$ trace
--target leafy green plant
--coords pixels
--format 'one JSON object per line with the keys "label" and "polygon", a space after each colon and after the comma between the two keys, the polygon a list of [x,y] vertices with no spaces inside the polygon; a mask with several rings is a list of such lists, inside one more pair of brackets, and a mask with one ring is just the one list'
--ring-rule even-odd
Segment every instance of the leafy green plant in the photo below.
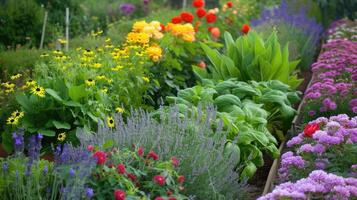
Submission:
{"label": "leafy green plant", "polygon": [[247,35],[240,37],[235,41],[229,33],[225,32],[225,51],[223,54],[213,49],[209,48],[206,44],[202,43],[201,45],[207,56],[212,64],[208,69],[203,70],[195,66],[194,72],[202,79],[205,78],[212,78],[217,81],[224,80],[231,78],[237,78],[238,80],[245,81],[253,80],[257,81],[278,80],[290,86],[294,89],[298,87],[301,82],[295,74],[295,69],[299,62],[300,61],[289,61],[289,56],[288,45],[285,46],[282,51],[275,32],[265,41],[256,32],[252,31]]}

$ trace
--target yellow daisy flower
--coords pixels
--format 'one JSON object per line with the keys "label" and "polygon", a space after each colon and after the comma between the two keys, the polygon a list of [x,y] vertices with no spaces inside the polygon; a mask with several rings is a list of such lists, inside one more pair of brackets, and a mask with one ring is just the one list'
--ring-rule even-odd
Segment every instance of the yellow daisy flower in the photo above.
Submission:
{"label": "yellow daisy flower", "polygon": [[36,81],[29,79],[31,80],[26,81],[25,85],[28,87],[33,86],[37,85],[36,84]]}
{"label": "yellow daisy flower", "polygon": [[18,118],[12,116],[7,119],[7,124],[10,125],[17,125],[18,123]]}
{"label": "yellow daisy flower", "polygon": [[147,77],[142,77],[144,81],[149,82],[150,82],[150,79]]}
{"label": "yellow daisy flower", "polygon": [[92,79],[87,79],[86,81],[85,79],[85,84],[88,86],[94,86],[95,85],[95,81]]}
{"label": "yellow daisy flower", "polygon": [[114,128],[115,127],[115,123],[113,118],[111,117],[107,117],[107,124],[109,128]]}
{"label": "yellow daisy flower", "polygon": [[102,67],[102,64],[100,63],[94,63],[93,66],[94,68],[98,68]]}
{"label": "yellow daisy flower", "polygon": [[14,111],[11,115],[12,117],[17,118],[18,118],[18,119],[23,117],[24,116],[24,112],[20,111],[22,112],[15,110],[17,111]]}
{"label": "yellow daisy flower", "polygon": [[31,91],[32,93],[42,98],[45,97],[45,91],[43,87],[39,86],[36,86],[32,88]]}
{"label": "yellow daisy flower", "polygon": [[16,74],[12,75],[10,78],[11,80],[15,80],[21,77],[23,75],[19,73]]}
{"label": "yellow daisy flower", "polygon": [[99,75],[95,77],[97,78],[95,79],[100,80],[106,80],[106,76],[104,75]]}
{"label": "yellow daisy flower", "polygon": [[124,108],[119,107],[115,108],[115,111],[118,113],[122,113],[126,110],[122,109]]}
{"label": "yellow daisy flower", "polygon": [[40,55],[41,58],[48,57],[49,57],[49,54],[48,53],[44,53]]}
{"label": "yellow daisy flower", "polygon": [[64,141],[66,137],[66,133],[64,132],[59,134],[58,133],[57,139],[58,141],[63,142]]}
{"label": "yellow daisy flower", "polygon": [[108,43],[112,40],[109,38],[108,38],[104,41],[107,43]]}
{"label": "yellow daisy flower", "polygon": [[102,88],[100,91],[104,93],[107,93],[108,92],[108,88]]}

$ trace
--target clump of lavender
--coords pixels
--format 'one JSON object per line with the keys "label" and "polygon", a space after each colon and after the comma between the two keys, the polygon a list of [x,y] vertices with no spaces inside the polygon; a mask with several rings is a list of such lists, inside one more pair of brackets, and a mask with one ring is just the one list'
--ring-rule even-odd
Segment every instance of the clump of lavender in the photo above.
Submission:
{"label": "clump of lavender", "polygon": [[14,150],[16,154],[19,154],[23,152],[25,146],[24,141],[24,130],[20,129],[21,130],[18,130],[12,133],[13,144]]}
{"label": "clump of lavender", "polygon": [[128,16],[132,14],[135,10],[136,9],[134,4],[128,3],[124,3],[120,5],[120,9],[123,14],[123,15]]}
{"label": "clump of lavender", "polygon": [[327,173],[321,170],[316,170],[311,172],[307,178],[300,179],[294,183],[288,182],[276,186],[274,190],[270,193],[264,196],[259,198],[258,200],[269,200],[292,199],[323,199],[329,200],[338,199],[355,199],[357,196],[357,178],[345,178],[332,174]]}
{"label": "clump of lavender", "polygon": [[290,151],[283,154],[281,158],[281,165],[279,171],[279,176],[281,181],[292,180],[297,180],[298,178],[305,177],[310,172],[316,169],[320,169],[346,176],[352,173],[351,166],[357,163],[357,159],[356,155],[357,151],[356,145],[357,141],[357,117],[351,118],[344,114],[330,117],[329,119],[322,117],[308,123],[311,125],[316,125],[320,126],[320,130],[315,130],[309,133],[307,129],[287,142],[287,146],[295,149],[296,155]]}
{"label": "clump of lavender", "polygon": [[[185,188],[185,193],[200,198],[204,198],[209,196],[213,198],[225,197],[228,199],[236,199],[245,193],[242,191],[243,185],[238,183],[239,177],[235,170],[238,161],[235,154],[224,155],[225,144],[227,143],[226,134],[222,129],[222,123],[217,123],[216,111],[211,106],[204,109],[198,109],[196,114],[188,114],[185,116],[180,113],[174,106],[167,112],[161,112],[157,113],[160,120],[154,120],[151,114],[141,110],[132,111],[130,117],[125,120],[120,116],[116,118],[116,129],[113,131],[105,127],[100,127],[98,133],[91,136],[84,133],[78,135],[83,145],[99,145],[99,148],[111,140],[114,147],[123,148],[134,145],[137,147],[141,147],[146,151],[154,150],[162,159],[169,159],[174,155],[180,162],[178,169],[178,173],[184,175],[188,182]],[[212,127],[216,127],[214,132]]]}
{"label": "clump of lavender", "polygon": [[86,150],[82,147],[78,147],[76,148],[69,144],[62,145],[57,146],[54,152],[55,154],[55,169],[59,179],[60,186],[62,191],[60,194],[62,199],[80,199],[86,197],[92,197],[90,189],[85,186],[88,181],[92,171],[95,168],[96,164],[95,158],[92,157],[91,153]]}
{"label": "clump of lavender", "polygon": [[301,7],[300,10],[296,11],[297,0],[288,0],[290,1],[283,0],[280,6],[273,9],[265,9],[262,13],[259,19],[253,20],[251,22],[252,26],[259,32],[265,36],[272,32],[274,30],[276,30],[279,37],[280,42],[284,45],[289,43],[291,55],[293,59],[301,58],[300,66],[304,68],[308,68],[313,61],[313,56],[315,55],[317,47],[323,32],[323,27],[317,23],[315,19],[308,17],[307,12],[308,7]]}

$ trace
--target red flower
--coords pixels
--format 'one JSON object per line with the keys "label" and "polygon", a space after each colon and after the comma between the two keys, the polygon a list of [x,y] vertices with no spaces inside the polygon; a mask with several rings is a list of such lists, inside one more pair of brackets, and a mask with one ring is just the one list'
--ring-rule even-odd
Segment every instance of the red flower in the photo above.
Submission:
{"label": "red flower", "polygon": [[220,36],[220,29],[216,27],[215,27],[210,30],[211,36],[215,39],[219,38]]}
{"label": "red flower", "polygon": [[200,8],[204,6],[205,4],[204,0],[194,0],[192,4],[195,8]]}
{"label": "red flower", "polygon": [[304,129],[304,135],[307,137],[312,137],[313,134],[318,130],[320,130],[319,124],[307,124]]}
{"label": "red flower", "polygon": [[154,160],[158,160],[159,158],[157,154],[153,151],[150,151],[147,157],[148,158],[150,159],[151,158]]}
{"label": "red flower", "polygon": [[126,193],[122,190],[117,189],[117,190],[114,191],[114,194],[115,200],[125,200],[126,198]]}
{"label": "red flower", "polygon": [[202,8],[198,8],[196,11],[196,16],[197,14],[198,18],[203,18],[206,14],[206,10]]}
{"label": "red flower", "polygon": [[171,157],[171,161],[174,167],[178,167],[179,163],[179,160],[175,157]]}
{"label": "red flower", "polygon": [[247,34],[250,30],[250,26],[246,24],[243,24],[242,29],[241,27],[241,32],[245,34]]}
{"label": "red flower", "polygon": [[208,13],[206,16],[206,22],[208,23],[212,23],[216,22],[217,17],[216,16],[214,13]]}
{"label": "red flower", "polygon": [[188,23],[190,23],[194,20],[194,16],[190,13],[188,12],[182,12],[181,15],[180,14],[182,20]]}
{"label": "red flower", "polygon": [[135,182],[137,178],[134,174],[130,173],[127,174],[127,175],[129,179],[131,179],[132,182]]}
{"label": "red flower", "polygon": [[140,157],[143,156],[144,151],[142,147],[139,147],[138,152],[138,154]]}
{"label": "red flower", "polygon": [[99,165],[103,165],[106,161],[106,156],[107,156],[105,152],[99,151],[96,152],[92,155],[94,156],[92,157],[97,158],[97,164]]}
{"label": "red flower", "polygon": [[160,24],[161,29],[160,32],[166,31],[165,30],[165,25],[164,24]]}
{"label": "red flower", "polygon": [[173,17],[171,21],[172,23],[177,24],[181,23],[182,21],[181,17],[179,16],[175,16],[177,17]]}
{"label": "red flower", "polygon": [[119,174],[125,174],[126,170],[125,165],[123,164],[118,164],[117,169]]}
{"label": "red flower", "polygon": [[157,175],[153,177],[154,182],[155,182],[160,185],[162,186],[165,185],[166,180],[164,179],[166,178],[160,175]]}
{"label": "red flower", "polygon": [[92,152],[94,148],[93,145],[88,145],[87,148],[87,150],[91,152],[91,150]]}
{"label": "red flower", "polygon": [[179,183],[183,183],[185,180],[185,178],[182,174],[180,177],[179,175],[177,179]]}
{"label": "red flower", "polygon": [[156,197],[155,200],[164,200],[164,198],[160,197]]}
{"label": "red flower", "polygon": [[226,3],[227,7],[232,8],[233,7],[233,3],[230,1]]}
{"label": "red flower", "polygon": [[167,200],[178,200],[176,198],[172,197],[171,197]]}

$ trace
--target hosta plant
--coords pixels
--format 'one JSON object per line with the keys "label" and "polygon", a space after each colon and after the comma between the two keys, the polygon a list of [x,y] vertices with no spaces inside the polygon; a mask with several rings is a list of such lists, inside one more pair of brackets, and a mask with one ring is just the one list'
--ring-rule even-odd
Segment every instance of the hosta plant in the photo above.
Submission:
{"label": "hosta plant", "polygon": [[222,53],[209,47],[203,43],[201,45],[212,65],[209,66],[208,69],[203,69],[196,67],[194,71],[201,78],[211,78],[217,81],[233,78],[243,81],[247,81],[252,80],[259,81],[278,80],[290,86],[294,89],[300,85],[301,80],[297,78],[296,72],[295,70],[299,62],[298,60],[292,61],[289,60],[289,55],[288,44],[282,49],[279,43],[276,33],[274,31],[267,40],[263,40],[256,32],[250,31],[248,34],[240,37],[235,41],[230,34],[226,32],[224,36],[225,40],[225,51]]}

